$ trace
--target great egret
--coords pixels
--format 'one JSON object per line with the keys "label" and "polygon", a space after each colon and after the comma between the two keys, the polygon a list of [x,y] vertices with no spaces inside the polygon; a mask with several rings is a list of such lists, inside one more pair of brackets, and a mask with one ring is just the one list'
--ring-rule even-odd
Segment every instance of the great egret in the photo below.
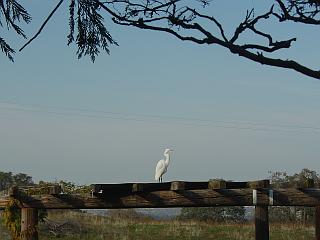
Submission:
{"label": "great egret", "polygon": [[170,162],[170,152],[174,151],[171,149],[165,149],[164,153],[165,159],[163,159],[159,160],[156,166],[155,175],[155,180],[159,182],[162,182],[162,178],[163,174],[167,172],[167,169]]}

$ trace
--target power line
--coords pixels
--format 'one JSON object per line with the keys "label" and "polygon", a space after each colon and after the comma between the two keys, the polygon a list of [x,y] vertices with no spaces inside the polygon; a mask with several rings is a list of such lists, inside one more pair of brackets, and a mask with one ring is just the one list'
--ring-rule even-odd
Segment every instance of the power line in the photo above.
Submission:
{"label": "power line", "polygon": [[226,128],[243,130],[264,131],[307,133],[319,133],[320,127],[308,125],[290,124],[278,124],[260,123],[249,121],[228,121],[185,117],[142,114],[114,112],[102,110],[78,108],[60,107],[37,105],[29,105],[12,102],[2,102],[2,104],[6,104],[10,106],[2,106],[0,101],[0,108],[5,110],[26,112],[45,113],[63,116],[76,116],[89,118],[118,120],[144,122],[152,122],[165,123],[162,121],[175,121],[174,123],[191,126],[197,126],[201,127],[210,126],[221,128]]}

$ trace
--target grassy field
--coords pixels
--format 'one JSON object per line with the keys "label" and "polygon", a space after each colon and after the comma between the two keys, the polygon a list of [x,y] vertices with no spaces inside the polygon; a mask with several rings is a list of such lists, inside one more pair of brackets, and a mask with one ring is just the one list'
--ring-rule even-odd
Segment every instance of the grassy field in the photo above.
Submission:
{"label": "grassy field", "polygon": [[[40,224],[39,228],[40,230],[39,236],[41,240],[57,239],[64,240],[76,240],[80,239],[87,240],[100,240],[104,239],[113,240],[129,240],[133,239],[148,240],[158,239],[165,240],[179,240],[183,239],[188,240],[198,239],[241,240],[247,240],[254,239],[254,224],[214,224],[192,221],[182,221],[174,220],[158,221],[147,218],[124,216],[118,216],[108,217],[91,215],[79,212],[68,212],[50,213],[48,217],[49,221],[45,224]],[[314,228],[297,225],[271,225],[270,239],[275,240],[308,240],[314,238]],[[9,236],[1,220],[0,227],[0,240],[10,240]]]}

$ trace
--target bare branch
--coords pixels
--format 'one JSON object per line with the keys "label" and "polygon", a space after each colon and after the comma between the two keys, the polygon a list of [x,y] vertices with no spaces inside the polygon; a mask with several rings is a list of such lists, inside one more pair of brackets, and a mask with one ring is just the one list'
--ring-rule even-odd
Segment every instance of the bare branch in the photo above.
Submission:
{"label": "bare branch", "polygon": [[207,19],[215,23],[215,24],[218,28],[220,31],[221,35],[224,40],[224,41],[228,42],[228,40],[226,36],[225,35],[224,30],[222,26],[219,21],[216,20],[213,16],[209,16],[201,14],[194,9],[187,8],[191,11],[197,16],[202,18]]}
{"label": "bare branch", "polygon": [[241,47],[236,45],[231,45],[230,47],[229,45],[229,50],[233,53],[238,54],[238,55],[249,59],[259,63],[271,66],[279,67],[284,68],[291,69],[313,78],[320,79],[320,71],[313,70],[298,63],[292,60],[288,60],[276,59],[266,57],[261,54],[257,53],[257,54],[252,53]]}
{"label": "bare branch", "polygon": [[144,23],[135,23],[137,22],[126,23],[117,21],[116,18],[113,18],[113,21],[118,24],[120,25],[127,26],[134,26],[142,29],[146,29],[158,31],[165,32],[169,33],[173,35],[179,39],[185,41],[191,41],[200,44],[206,44],[208,43],[207,39],[198,39],[193,37],[189,37],[183,36],[181,35],[169,28],[159,27],[147,25]]}
{"label": "bare branch", "polygon": [[247,44],[241,45],[241,48],[246,49],[252,49],[261,50],[265,52],[270,52],[268,53],[274,52],[280,49],[286,48],[290,48],[291,46],[291,42],[297,40],[294,38],[287,41],[285,41],[273,43],[273,47],[267,47],[256,44]]}
{"label": "bare branch", "polygon": [[280,22],[287,21],[292,21],[307,24],[316,25],[320,25],[320,19],[316,19],[316,17],[320,12],[320,2],[316,0],[312,0],[292,1],[288,1],[288,5],[286,7],[285,1],[280,0],[276,0],[280,8],[282,13],[281,14],[275,13],[272,14],[277,17]]}
{"label": "bare branch", "polygon": [[[241,33],[243,33],[246,29],[250,29],[253,30],[255,25],[262,19],[268,19],[273,12],[273,5],[270,10],[266,13],[255,18],[252,18],[254,10],[255,9],[251,9],[249,12],[248,10],[244,21],[240,23],[236,30],[235,31],[234,35],[231,39],[230,42],[234,43],[239,37]],[[268,38],[266,34],[262,34],[262,32],[261,31],[259,35],[263,35],[263,36]],[[269,40],[270,42],[270,39]]]}
{"label": "bare branch", "polygon": [[[269,19],[271,16],[275,16],[273,6],[264,14],[254,17],[253,10],[247,12],[246,16],[243,22],[238,26],[230,40],[226,37],[222,24],[213,17],[198,12],[198,11],[187,6],[178,6],[179,1],[155,1],[153,6],[137,3],[133,0],[123,0],[111,1],[114,8],[116,3],[125,4],[125,8],[115,10],[102,3],[98,0],[95,0],[99,5],[103,9],[111,15],[114,22],[119,25],[132,26],[143,29],[147,29],[157,31],[166,32],[174,36],[183,41],[190,41],[199,44],[214,44],[219,45],[227,49],[233,53],[259,63],[272,66],[291,69],[314,78],[320,79],[320,71],[313,70],[300,64],[295,61],[278,59],[264,56],[262,52],[268,53],[272,53],[282,49],[286,49],[291,47],[292,42],[296,41],[296,37],[287,40],[277,41],[273,39],[272,35],[257,29],[256,26],[260,21]],[[235,43],[242,33],[249,29],[254,34],[267,39],[267,45],[255,44],[255,43],[239,45]],[[220,32],[220,37],[213,34],[215,33],[205,28],[206,24],[201,24],[204,20],[216,25]],[[183,34],[179,31],[184,28]],[[167,22],[167,26],[163,25]],[[256,53],[257,49],[260,53]]]}
{"label": "bare branch", "polygon": [[35,39],[36,39],[43,29],[53,15],[60,6],[64,0],[60,0],[59,2],[53,10],[48,16],[41,26],[37,33],[25,44],[18,50],[21,51]]}
{"label": "bare branch", "polygon": [[[278,24],[289,21],[311,25],[320,25],[320,0],[276,0],[267,12],[256,16],[255,9],[247,10],[244,20],[238,24],[231,35],[226,34],[225,27],[215,16],[207,15],[208,12],[197,9],[196,4],[205,8],[212,0],[193,0],[192,4],[186,0],[70,0],[69,11],[69,23],[70,31],[67,37],[68,45],[74,42],[78,45],[77,55],[79,59],[84,55],[90,55],[93,62],[102,49],[109,53],[109,45],[118,43],[111,36],[104,23],[104,17],[100,14],[100,10],[110,15],[114,23],[125,26],[132,26],[138,28],[169,33],[180,40],[193,42],[197,44],[218,45],[228,50],[232,53],[262,64],[278,67],[291,69],[314,78],[320,79],[320,72],[302,65],[296,61],[273,58],[274,53],[291,47],[296,38],[292,37],[285,40],[277,39],[271,30],[266,31],[260,23],[267,23],[271,18],[278,20]],[[14,0],[7,0],[6,5],[4,0],[0,0],[0,21],[3,14],[8,28],[13,28],[16,33],[26,37],[23,31],[16,23],[20,19],[28,23],[31,19],[26,10]],[[35,35],[18,50],[21,51],[37,38],[64,0],[60,0],[45,20]],[[14,50],[0,37],[0,48],[11,60]],[[249,33],[253,36],[251,40],[244,43],[239,43],[245,33]]]}

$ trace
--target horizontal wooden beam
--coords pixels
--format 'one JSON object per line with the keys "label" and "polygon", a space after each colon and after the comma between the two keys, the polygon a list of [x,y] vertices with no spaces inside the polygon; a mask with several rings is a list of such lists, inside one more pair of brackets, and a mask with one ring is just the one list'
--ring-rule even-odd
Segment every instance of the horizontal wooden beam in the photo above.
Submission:
{"label": "horizontal wooden beam", "polygon": [[96,195],[122,194],[123,195],[131,194],[133,192],[151,192],[158,191],[179,190],[177,188],[183,186],[184,190],[193,190],[208,189],[208,182],[193,182],[177,181],[172,182],[156,183],[133,183],[111,184],[92,184],[93,193]]}
{"label": "horizontal wooden beam", "polygon": [[157,191],[180,190],[191,190],[214,189],[233,189],[250,188],[254,189],[267,187],[269,183],[269,180],[251,181],[243,182],[239,182],[219,180],[212,180],[204,182],[195,182],[179,181],[159,183],[133,183],[111,184],[92,184],[93,195],[109,195],[118,194],[127,195],[136,192],[150,192]]}
{"label": "horizontal wooden beam", "polygon": [[[46,195],[38,196],[19,196],[22,208],[55,209],[102,209],[125,208],[156,208],[179,207],[198,207],[221,206],[266,206],[270,205],[279,206],[320,206],[320,189],[273,189],[263,188],[258,190],[245,188],[246,189],[214,189],[192,190],[180,190],[176,191],[172,190],[162,191],[143,192],[138,191],[125,195],[116,193],[96,196],[83,196],[71,194]],[[9,201],[9,197],[0,199],[0,209],[3,209]]]}

